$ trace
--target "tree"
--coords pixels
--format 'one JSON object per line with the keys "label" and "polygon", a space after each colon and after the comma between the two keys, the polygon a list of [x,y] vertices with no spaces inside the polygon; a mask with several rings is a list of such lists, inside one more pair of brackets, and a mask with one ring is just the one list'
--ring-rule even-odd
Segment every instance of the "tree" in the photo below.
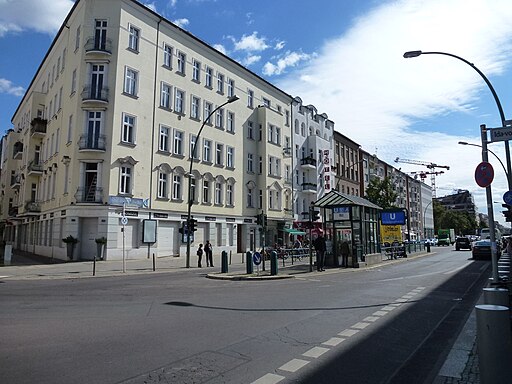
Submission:
{"label": "tree", "polygon": [[371,179],[365,193],[366,199],[384,209],[397,208],[395,203],[398,195],[394,192],[392,183],[390,177],[386,177],[381,180],[377,178]]}
{"label": "tree", "polygon": [[448,210],[445,208],[438,202],[434,200],[434,225],[436,233],[440,229],[454,229],[457,235],[464,235],[475,234],[475,230],[478,226],[475,217],[468,212]]}

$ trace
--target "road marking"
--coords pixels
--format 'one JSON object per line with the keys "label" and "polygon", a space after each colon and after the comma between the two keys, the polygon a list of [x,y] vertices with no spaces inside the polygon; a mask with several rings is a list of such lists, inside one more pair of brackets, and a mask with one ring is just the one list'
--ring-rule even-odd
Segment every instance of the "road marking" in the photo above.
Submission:
{"label": "road marking", "polygon": [[384,307],[380,310],[385,311],[391,311],[395,309],[397,307],[395,306],[389,305]]}
{"label": "road marking", "polygon": [[332,338],[322,343],[324,345],[332,346],[336,346],[345,340],[345,338],[333,337]]}
{"label": "road marking", "polygon": [[350,337],[354,335],[359,332],[359,330],[347,329],[337,334],[340,336],[349,337]]}
{"label": "road marking", "polygon": [[389,312],[380,310],[375,312],[371,315],[374,316],[378,316],[380,317],[385,315]]}
{"label": "road marking", "polygon": [[268,373],[255,381],[251,383],[254,384],[274,384],[279,382],[286,378],[285,377],[279,375]]}
{"label": "road marking", "polygon": [[301,355],[308,357],[317,358],[319,357],[330,350],[329,348],[318,347],[314,347],[312,348]]}
{"label": "road marking", "polygon": [[7,278],[10,276],[6,275],[4,276],[0,276],[0,278]]}
{"label": "road marking", "polygon": [[359,329],[363,329],[369,326],[371,324],[369,323],[363,322],[359,322],[351,326],[351,328]]}
{"label": "road marking", "polygon": [[289,372],[295,372],[297,371],[309,363],[310,361],[299,359],[293,359],[286,363],[277,369]]}
{"label": "road marking", "polygon": [[[398,303],[404,303],[408,301],[408,298],[401,298],[394,300]],[[395,304],[390,304],[393,305]]]}
{"label": "road marking", "polygon": [[374,322],[380,318],[381,317],[375,316],[369,316],[365,318],[364,317],[363,321],[368,322]]}

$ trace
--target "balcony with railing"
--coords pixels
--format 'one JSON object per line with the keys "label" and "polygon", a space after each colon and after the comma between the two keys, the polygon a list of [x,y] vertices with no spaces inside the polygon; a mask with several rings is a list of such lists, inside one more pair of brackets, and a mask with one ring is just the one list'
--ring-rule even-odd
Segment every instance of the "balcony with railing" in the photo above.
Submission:
{"label": "balcony with railing", "polygon": [[37,162],[34,160],[33,160],[29,162],[27,167],[28,173],[28,175],[42,175],[43,171],[43,165],[38,162]]}
{"label": "balcony with railing", "polygon": [[302,183],[302,191],[306,193],[315,193],[316,195],[317,189],[317,184],[311,183]]}
{"label": "balcony with railing", "polygon": [[284,147],[283,150],[283,155],[284,157],[288,157],[292,156],[292,149],[289,147]]}
{"label": "balcony with railing", "polygon": [[112,52],[112,39],[103,39],[95,37],[91,37],[87,39],[85,46],[85,51],[87,55],[91,54],[102,55],[106,55],[110,56]]}
{"label": "balcony with railing", "polygon": [[75,197],[77,203],[96,203],[103,204],[103,187],[88,186],[90,187],[79,187],[76,192]]}
{"label": "balcony with railing", "polygon": [[42,118],[37,117],[39,118],[34,118],[31,122],[31,128],[30,132],[32,137],[43,137],[46,135],[47,131],[47,120]]}
{"label": "balcony with railing", "polygon": [[301,159],[301,167],[305,169],[316,169],[317,161],[312,157],[306,157]]}
{"label": "balcony with railing", "polygon": [[20,188],[21,180],[21,175],[17,174],[19,175],[11,175],[10,186],[10,187],[14,189],[18,189]]}
{"label": "balcony with railing", "polygon": [[41,205],[39,202],[35,201],[27,201],[25,205],[25,211],[29,213],[40,213],[41,211]]}
{"label": "balcony with railing", "polygon": [[108,103],[109,91],[108,87],[94,86],[90,85],[86,85],[83,89],[81,95],[83,103],[94,104],[104,104]]}
{"label": "balcony with railing", "polygon": [[13,159],[20,159],[22,158],[23,148],[23,143],[19,142],[16,142],[13,146]]}
{"label": "balcony with railing", "polygon": [[79,151],[82,152],[92,151],[95,152],[104,152],[106,149],[106,135],[92,135],[86,134],[80,136],[79,143]]}

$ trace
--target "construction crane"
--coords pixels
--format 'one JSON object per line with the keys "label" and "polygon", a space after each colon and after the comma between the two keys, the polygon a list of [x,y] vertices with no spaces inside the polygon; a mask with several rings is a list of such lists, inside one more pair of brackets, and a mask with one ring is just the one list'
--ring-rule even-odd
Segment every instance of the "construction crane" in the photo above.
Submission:
{"label": "construction crane", "polygon": [[416,160],[404,159],[397,157],[395,160],[396,163],[404,163],[424,166],[428,168],[431,172],[425,172],[425,174],[431,174],[431,179],[432,197],[436,198],[436,189],[435,176],[445,172],[443,171],[436,172],[436,168],[442,168],[448,170],[451,168],[449,166],[441,165],[436,164],[432,162],[427,162]]}
{"label": "construction crane", "polygon": [[421,171],[414,171],[412,172],[408,172],[408,174],[412,175],[416,180],[419,176],[421,180],[422,180],[426,179],[428,175],[432,175],[433,174],[437,176],[438,175],[444,174],[444,171],[429,172]]}

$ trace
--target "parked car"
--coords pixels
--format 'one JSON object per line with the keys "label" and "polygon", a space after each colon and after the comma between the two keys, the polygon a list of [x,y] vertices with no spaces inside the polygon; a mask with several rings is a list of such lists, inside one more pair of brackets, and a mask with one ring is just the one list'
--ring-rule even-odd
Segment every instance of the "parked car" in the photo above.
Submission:
{"label": "parked car", "polygon": [[[477,241],[473,244],[472,251],[472,256],[474,260],[490,260],[491,258],[491,243],[489,239],[486,239]],[[501,255],[501,250],[499,246],[497,246],[497,253],[498,259]]]}
{"label": "parked car", "polygon": [[466,249],[471,250],[472,248],[471,242],[470,242],[469,238],[465,237],[460,237],[456,239],[455,243],[455,247],[456,251],[458,251],[462,249]]}

